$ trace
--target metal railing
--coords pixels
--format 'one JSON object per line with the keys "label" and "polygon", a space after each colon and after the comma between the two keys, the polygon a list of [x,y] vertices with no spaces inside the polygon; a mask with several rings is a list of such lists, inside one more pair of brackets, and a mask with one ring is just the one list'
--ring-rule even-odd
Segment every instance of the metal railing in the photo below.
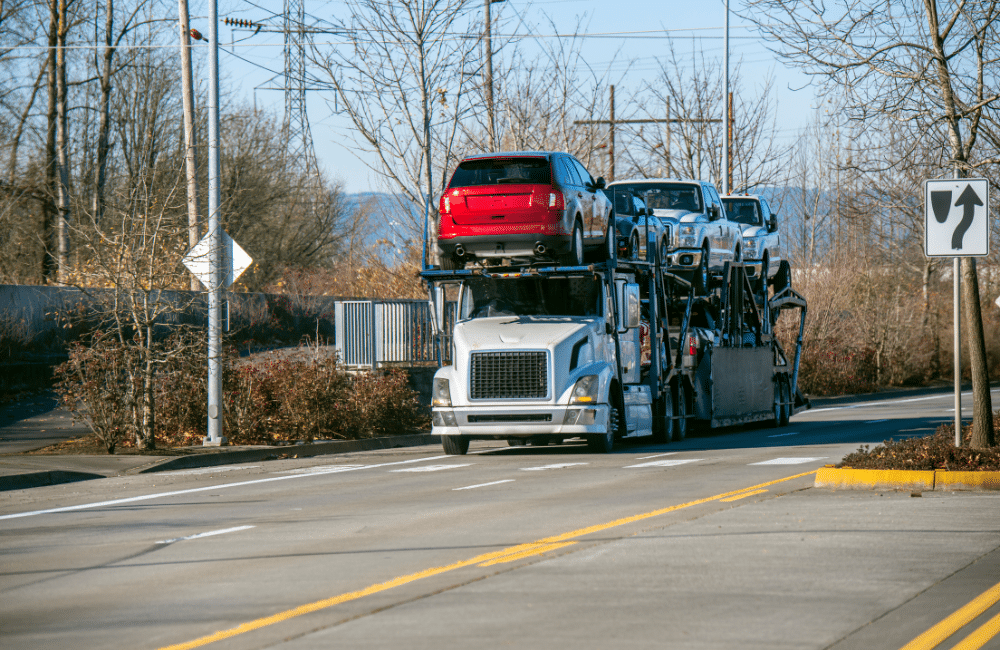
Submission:
{"label": "metal railing", "polygon": [[433,332],[429,302],[408,300],[370,301],[335,301],[335,345],[340,361],[349,367],[366,368],[376,368],[388,364],[445,364],[450,363],[451,349],[451,329],[454,323],[456,304],[448,302],[444,330],[449,334],[440,336],[445,358],[439,360],[437,340]]}

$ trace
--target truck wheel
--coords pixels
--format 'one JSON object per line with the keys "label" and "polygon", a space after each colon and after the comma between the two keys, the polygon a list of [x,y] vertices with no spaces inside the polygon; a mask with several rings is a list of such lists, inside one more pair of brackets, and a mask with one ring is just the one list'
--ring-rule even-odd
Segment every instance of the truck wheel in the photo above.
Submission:
{"label": "truck wheel", "polygon": [[666,238],[665,238],[660,241],[659,252],[659,257],[658,261],[662,268],[667,268],[667,258],[669,251],[668,244]]}
{"label": "truck wheel", "polygon": [[782,260],[779,265],[774,281],[774,293],[777,294],[791,286],[791,271],[789,262],[786,260]]}
{"label": "truck wheel", "polygon": [[701,260],[698,267],[695,272],[693,280],[696,295],[703,295],[707,294],[710,281],[709,266],[709,252],[707,248],[703,247],[702,251]]}
{"label": "truck wheel", "polygon": [[465,455],[469,449],[470,440],[462,436],[442,436],[442,443],[444,452],[449,455]]}
{"label": "truck wheel", "polygon": [[679,441],[684,440],[686,436],[688,425],[688,421],[686,417],[686,393],[682,380],[678,380],[674,397],[674,412],[678,419],[675,420],[673,431],[673,441]]}
{"label": "truck wheel", "polygon": [[673,409],[673,399],[669,393],[657,400],[657,418],[654,422],[654,441],[660,443],[669,443],[672,439],[674,430]]}
{"label": "truck wheel", "polygon": [[571,266],[582,266],[584,263],[584,244],[582,228],[580,222],[576,222],[573,227],[571,246],[567,260],[567,264]]}
{"label": "truck wheel", "polygon": [[618,426],[618,409],[612,406],[609,411],[608,425],[605,433],[590,435],[587,438],[588,449],[593,453],[610,453],[614,447],[615,437]]}
{"label": "truck wheel", "polygon": [[629,240],[627,251],[627,258],[637,260],[640,252],[640,243],[638,234],[633,232]]}

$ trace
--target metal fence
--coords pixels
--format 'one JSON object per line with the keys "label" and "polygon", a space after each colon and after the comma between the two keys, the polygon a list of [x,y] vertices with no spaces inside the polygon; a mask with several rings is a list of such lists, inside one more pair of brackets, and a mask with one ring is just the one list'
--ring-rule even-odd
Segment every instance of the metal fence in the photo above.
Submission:
{"label": "metal fence", "polygon": [[[433,333],[430,308],[426,301],[359,301],[335,301],[335,345],[340,361],[349,367],[372,368],[392,363],[443,364],[450,363],[451,349],[451,334],[441,336],[441,350],[444,358],[439,360],[438,340]],[[456,306],[455,302],[448,302],[447,306],[444,332],[450,332],[454,321]]]}

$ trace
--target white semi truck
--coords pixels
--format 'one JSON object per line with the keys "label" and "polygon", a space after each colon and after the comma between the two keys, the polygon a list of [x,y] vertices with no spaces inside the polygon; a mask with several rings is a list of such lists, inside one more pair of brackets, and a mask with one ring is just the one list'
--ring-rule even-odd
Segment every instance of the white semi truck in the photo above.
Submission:
{"label": "white semi truck", "polygon": [[[608,453],[621,438],[653,436],[660,441],[683,438],[693,421],[712,427],[767,420],[785,426],[790,415],[809,405],[796,388],[806,308],[805,300],[788,286],[779,295],[754,294],[741,264],[728,264],[708,295],[695,297],[689,282],[662,269],[655,244],[646,247],[653,260],[637,261],[612,260],[587,266],[553,266],[425,271],[443,356],[451,360],[435,374],[432,399],[433,435],[440,436],[446,454],[466,454],[471,440],[507,440],[510,445],[547,444],[581,437],[593,452]],[[800,319],[794,357],[789,359],[772,333],[776,313],[791,308],[799,309]],[[444,319],[449,297],[458,302],[450,318]]]}

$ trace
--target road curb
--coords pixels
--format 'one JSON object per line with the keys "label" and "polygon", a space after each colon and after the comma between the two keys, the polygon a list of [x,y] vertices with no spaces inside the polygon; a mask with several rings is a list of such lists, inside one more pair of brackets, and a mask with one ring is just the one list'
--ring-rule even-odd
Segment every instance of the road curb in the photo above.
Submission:
{"label": "road curb", "polygon": [[1000,490],[1000,472],[990,471],[905,470],[879,470],[824,467],[817,471],[813,487],[847,490],[900,490],[923,491],[989,491]]}
{"label": "road curb", "polygon": [[417,446],[440,443],[439,437],[428,434],[409,435],[351,440],[322,442],[290,446],[258,448],[234,451],[222,451],[207,453],[201,453],[159,460],[151,464],[130,469],[124,474],[131,475],[183,469],[202,468],[246,462],[253,462],[278,458],[283,456],[303,458],[312,456]]}

